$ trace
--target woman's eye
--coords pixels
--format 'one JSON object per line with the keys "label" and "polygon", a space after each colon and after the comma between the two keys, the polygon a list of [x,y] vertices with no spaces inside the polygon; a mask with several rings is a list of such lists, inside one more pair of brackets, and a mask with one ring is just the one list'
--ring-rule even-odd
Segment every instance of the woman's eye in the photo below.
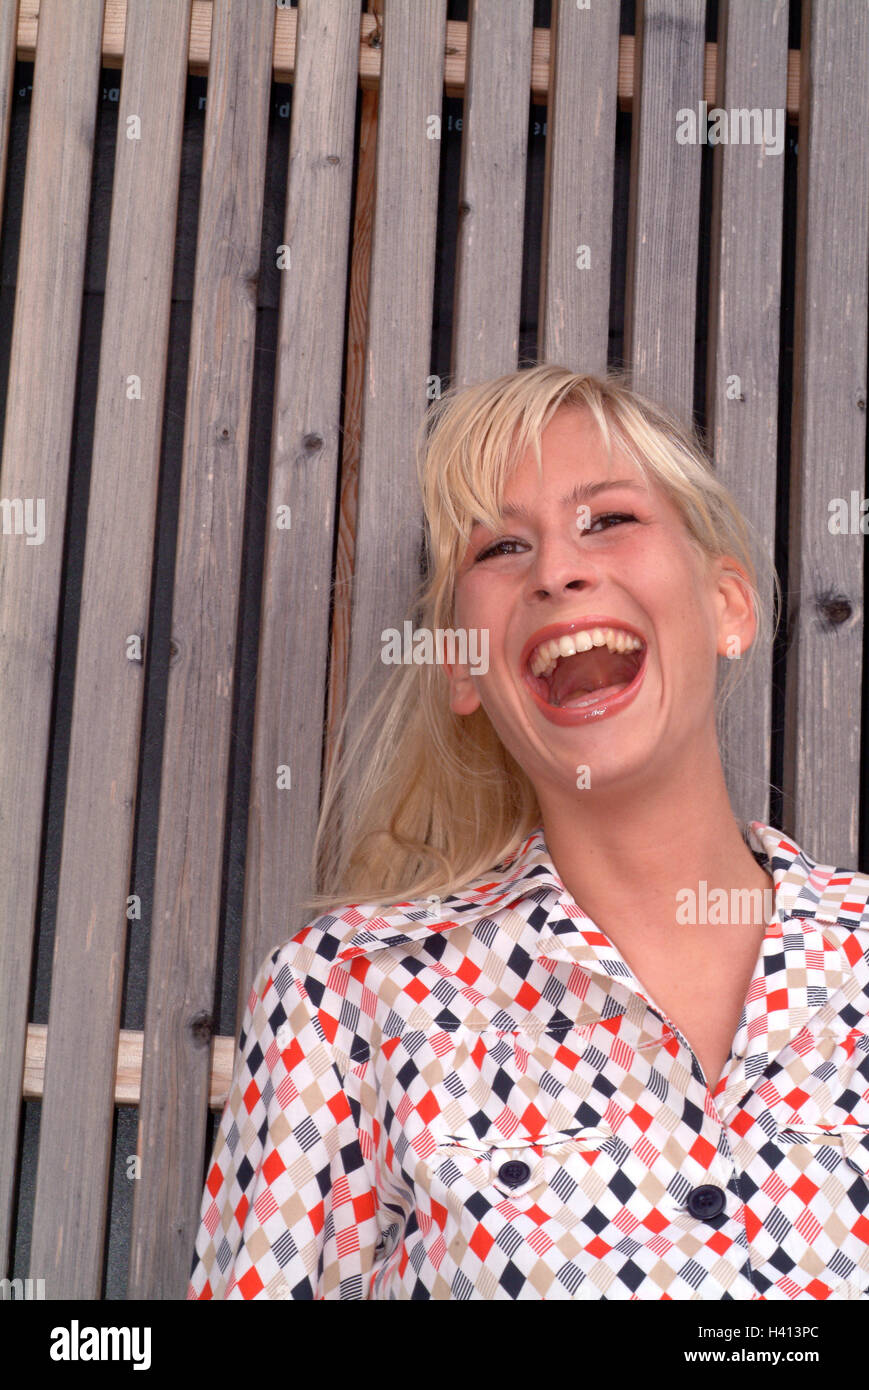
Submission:
{"label": "woman's eye", "polygon": [[591,531],[596,523],[603,521],[610,522],[614,521],[619,522],[627,522],[638,520],[633,514],[606,513],[595,517],[592,525],[585,529]]}
{"label": "woman's eye", "polygon": [[518,546],[524,543],[513,540],[502,540],[482,551],[476,558],[478,562],[492,556],[498,554],[512,553],[504,550],[503,547],[508,546]]}

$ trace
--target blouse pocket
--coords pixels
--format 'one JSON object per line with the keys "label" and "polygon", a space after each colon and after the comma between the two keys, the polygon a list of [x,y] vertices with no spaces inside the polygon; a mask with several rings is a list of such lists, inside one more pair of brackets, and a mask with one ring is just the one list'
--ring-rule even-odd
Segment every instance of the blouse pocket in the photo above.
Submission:
{"label": "blouse pocket", "polygon": [[441,1137],[429,1162],[438,1179],[449,1187],[467,1183],[482,1194],[490,1193],[493,1201],[506,1199],[519,1204],[535,1202],[557,1179],[558,1175],[574,1156],[596,1151],[612,1136],[612,1129],[605,1123],[569,1131],[548,1131],[539,1135],[514,1139],[499,1135],[478,1139],[472,1136],[456,1135]]}
{"label": "blouse pocket", "polygon": [[776,1137],[778,1143],[783,1147],[804,1146],[817,1158],[829,1161],[839,1157],[852,1169],[869,1180],[869,1128],[845,1122],[834,1124],[788,1123],[778,1129]]}
{"label": "blouse pocket", "polygon": [[790,1221],[790,1229],[781,1230],[779,1237],[783,1252],[794,1260],[800,1283],[810,1276],[828,1287],[829,1294],[813,1294],[838,1299],[865,1298],[869,1293],[869,1239],[867,1235],[867,1214],[869,1210],[869,1128],[847,1123],[826,1124],[789,1122],[779,1128],[775,1136],[786,1166],[778,1174],[790,1190],[779,1199],[780,1212]]}

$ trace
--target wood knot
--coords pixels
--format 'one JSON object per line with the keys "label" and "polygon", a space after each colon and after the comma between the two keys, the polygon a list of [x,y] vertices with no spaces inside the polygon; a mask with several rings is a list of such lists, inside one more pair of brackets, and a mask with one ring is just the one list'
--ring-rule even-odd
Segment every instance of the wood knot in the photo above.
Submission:
{"label": "wood knot", "polygon": [[852,614],[852,604],[844,595],[830,594],[820,597],[817,601],[817,609],[824,622],[830,626],[838,626],[845,622]]}
{"label": "wood knot", "polygon": [[315,433],[308,433],[303,438],[303,446],[307,451],[312,452],[319,450],[323,447],[323,440],[321,436]]}
{"label": "wood knot", "polygon": [[195,1044],[200,1047],[208,1045],[214,1032],[212,1016],[206,1012],[201,1012],[194,1015],[188,1022],[188,1028]]}

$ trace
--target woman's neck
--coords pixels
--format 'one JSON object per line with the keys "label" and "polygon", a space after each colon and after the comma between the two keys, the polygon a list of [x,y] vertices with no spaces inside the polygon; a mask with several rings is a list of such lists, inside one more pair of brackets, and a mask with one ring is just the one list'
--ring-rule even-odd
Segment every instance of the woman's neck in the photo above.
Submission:
{"label": "woman's neck", "polygon": [[702,925],[746,927],[753,938],[763,932],[773,905],[773,880],[755,858],[732,811],[723,776],[707,779],[700,795],[697,780],[686,796],[686,788],[660,787],[660,795],[597,797],[589,790],[578,792],[569,803],[541,802],[544,836],[551,860],[574,901],[618,945],[637,938],[659,940],[662,946],[709,947],[709,931],[686,933],[685,928],[693,920]]}

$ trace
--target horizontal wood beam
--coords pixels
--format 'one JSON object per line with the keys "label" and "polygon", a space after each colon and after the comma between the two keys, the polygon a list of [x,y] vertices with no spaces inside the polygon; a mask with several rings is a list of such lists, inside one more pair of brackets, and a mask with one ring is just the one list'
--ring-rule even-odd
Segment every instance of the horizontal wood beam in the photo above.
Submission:
{"label": "horizontal wood beam", "polygon": [[[447,97],[462,97],[465,89],[469,27],[466,22],[448,21],[445,50],[444,84]],[[276,7],[273,61],[273,80],[287,84],[293,82],[295,59],[296,9]],[[194,75],[207,75],[211,42],[212,0],[193,0],[187,70]],[[379,88],[381,61],[380,27],[375,15],[362,14],[358,76],[363,90]],[[102,61],[107,68],[122,67],[127,0],[105,0]],[[534,103],[548,104],[550,32],[548,28],[534,28],[533,35],[531,74],[531,87]],[[17,52],[18,61],[34,61],[40,0],[20,0]],[[621,111],[631,111],[633,102],[634,36],[624,35],[619,38],[618,100]],[[800,79],[800,50],[788,50],[787,117],[791,122],[798,119]],[[717,56],[717,43],[705,44],[704,97],[711,107],[715,105]]]}
{"label": "horizontal wood beam", "polygon": [[[121,1029],[119,1033],[119,1042],[115,1076],[114,1104],[118,1105],[135,1106],[140,1102],[144,1032]],[[236,1040],[230,1036],[213,1036],[210,1043],[211,1059],[209,1108],[222,1111],[231,1086]],[[43,1095],[47,1034],[48,1026],[28,1023],[22,1093],[24,1100],[41,1100]]]}

